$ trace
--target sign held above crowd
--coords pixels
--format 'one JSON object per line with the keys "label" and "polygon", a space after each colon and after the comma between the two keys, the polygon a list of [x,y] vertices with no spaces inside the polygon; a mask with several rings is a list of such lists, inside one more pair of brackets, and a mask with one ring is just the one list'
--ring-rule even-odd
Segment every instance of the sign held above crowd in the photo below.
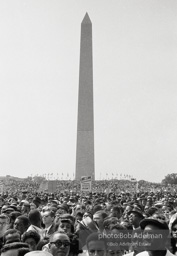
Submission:
{"label": "sign held above crowd", "polygon": [[91,192],[92,188],[92,177],[90,176],[82,176],[80,181],[81,187],[81,191],[86,192]]}

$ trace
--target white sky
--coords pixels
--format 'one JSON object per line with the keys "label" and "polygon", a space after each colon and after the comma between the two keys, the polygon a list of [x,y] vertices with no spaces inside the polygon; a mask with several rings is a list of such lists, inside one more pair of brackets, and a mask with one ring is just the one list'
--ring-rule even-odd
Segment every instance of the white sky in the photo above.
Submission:
{"label": "white sky", "polygon": [[177,172],[177,14],[177,0],[171,0],[10,0],[0,1],[0,136],[0,175],[10,175],[25,177],[32,174],[61,173],[66,177],[67,173],[72,177],[75,170],[76,152],[77,112],[79,72],[80,28],[83,17],[88,13],[92,22],[93,38],[94,107],[95,143],[95,164],[96,178],[106,177],[106,173],[114,174],[118,173],[118,177],[122,174],[131,175],[138,179],[159,182],[169,173]]}

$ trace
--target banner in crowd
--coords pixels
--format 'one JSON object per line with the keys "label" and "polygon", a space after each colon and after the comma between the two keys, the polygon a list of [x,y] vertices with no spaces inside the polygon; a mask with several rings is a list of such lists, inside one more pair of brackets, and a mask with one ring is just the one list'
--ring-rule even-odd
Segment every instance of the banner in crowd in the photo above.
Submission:
{"label": "banner in crowd", "polygon": [[81,191],[86,192],[90,192],[92,189],[92,177],[90,176],[82,176],[80,181],[81,183]]}

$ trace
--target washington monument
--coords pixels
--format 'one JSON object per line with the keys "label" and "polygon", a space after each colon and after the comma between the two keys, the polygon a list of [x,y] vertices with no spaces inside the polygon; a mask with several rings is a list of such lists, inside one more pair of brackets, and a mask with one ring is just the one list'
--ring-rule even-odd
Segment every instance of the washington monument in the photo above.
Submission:
{"label": "washington monument", "polygon": [[77,137],[76,160],[76,166],[75,179],[79,181],[82,176],[92,176],[93,181],[95,178],[95,174],[94,151],[94,120],[93,97],[93,74],[92,51],[92,24],[87,12],[81,24],[81,31],[80,54],[80,60],[79,83],[78,109]]}

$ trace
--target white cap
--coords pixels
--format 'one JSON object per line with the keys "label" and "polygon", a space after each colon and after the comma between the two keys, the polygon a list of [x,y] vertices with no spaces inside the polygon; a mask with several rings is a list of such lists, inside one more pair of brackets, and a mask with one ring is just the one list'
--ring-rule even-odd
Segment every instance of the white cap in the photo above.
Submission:
{"label": "white cap", "polygon": [[46,251],[33,251],[26,253],[25,256],[52,256],[52,254]]}

